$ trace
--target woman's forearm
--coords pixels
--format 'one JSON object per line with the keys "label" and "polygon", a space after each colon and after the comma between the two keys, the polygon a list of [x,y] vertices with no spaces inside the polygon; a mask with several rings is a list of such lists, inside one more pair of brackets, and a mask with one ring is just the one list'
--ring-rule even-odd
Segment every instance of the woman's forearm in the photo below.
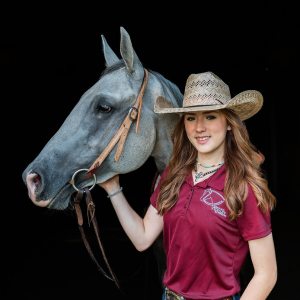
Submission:
{"label": "woman's forearm", "polygon": [[[127,201],[123,193],[121,192],[110,198],[119,220],[125,232],[136,248],[137,250],[142,251],[146,250],[155,240],[162,230],[163,226],[163,222],[162,217],[158,216],[156,211],[150,204],[150,206],[143,220],[131,207]],[[116,186],[114,187],[110,187],[107,191],[110,195],[120,188]]]}
{"label": "woman's forearm", "polygon": [[142,249],[147,245],[144,245],[144,240],[145,230],[143,220],[131,207],[128,203],[122,192],[121,192],[111,198],[111,201],[120,222],[124,230],[134,245],[138,250]]}
{"label": "woman's forearm", "polygon": [[277,277],[276,273],[272,274],[258,274],[254,275],[251,281],[250,281],[241,298],[241,300],[265,300],[268,296],[272,290],[276,282],[277,278]]}
{"label": "woman's forearm", "polygon": [[277,267],[275,251],[272,233],[262,238],[251,240],[247,243],[249,243],[250,254],[254,268],[255,272],[253,277],[242,296],[240,300],[265,300],[273,288],[276,282],[277,278]]}

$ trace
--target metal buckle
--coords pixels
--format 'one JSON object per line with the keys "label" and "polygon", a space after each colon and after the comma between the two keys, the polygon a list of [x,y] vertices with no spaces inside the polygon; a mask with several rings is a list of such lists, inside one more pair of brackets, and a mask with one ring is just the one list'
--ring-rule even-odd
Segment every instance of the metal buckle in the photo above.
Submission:
{"label": "metal buckle", "polygon": [[[168,299],[175,300],[187,300],[182,296],[181,296],[178,294],[168,289],[166,289],[165,292],[165,296],[169,297],[168,298]],[[169,295],[171,296],[166,296]],[[167,298],[165,299],[167,300]]]}
{"label": "metal buckle", "polygon": [[[74,173],[72,177],[72,184],[73,188],[77,191],[79,191],[79,190],[75,185],[75,178],[78,173],[82,172],[86,172],[89,170],[87,169],[80,169]],[[88,189],[91,191],[95,186],[97,181],[96,176],[97,175],[93,174],[94,180],[94,182],[92,186],[90,186],[92,187]]]}
{"label": "metal buckle", "polygon": [[[138,109],[134,107],[131,107],[128,113],[129,118],[131,121],[135,121],[137,119],[138,113]],[[131,115],[132,110],[135,110],[137,114],[136,117],[137,118],[132,118]]]}

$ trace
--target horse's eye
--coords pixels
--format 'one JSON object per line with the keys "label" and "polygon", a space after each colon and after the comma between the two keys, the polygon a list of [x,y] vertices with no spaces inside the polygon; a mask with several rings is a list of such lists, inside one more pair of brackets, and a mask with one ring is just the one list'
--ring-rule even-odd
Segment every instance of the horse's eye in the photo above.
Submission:
{"label": "horse's eye", "polygon": [[97,108],[99,112],[106,113],[108,113],[113,109],[107,105],[103,104],[99,104]]}

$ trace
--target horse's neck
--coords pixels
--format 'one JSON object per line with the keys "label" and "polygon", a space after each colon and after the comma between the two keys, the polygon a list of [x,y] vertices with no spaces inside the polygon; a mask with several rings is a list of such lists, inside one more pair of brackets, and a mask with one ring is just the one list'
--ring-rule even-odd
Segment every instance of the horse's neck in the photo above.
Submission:
{"label": "horse's neck", "polygon": [[159,83],[161,87],[161,92],[160,96],[162,96],[169,100],[170,101],[175,105],[179,107],[182,107],[183,96],[179,89],[176,85],[165,78],[160,74],[155,72],[151,71],[152,74],[150,75],[153,75]]}
{"label": "horse's neck", "polygon": [[[173,146],[171,139],[171,134],[174,127],[180,115],[172,114],[157,114],[158,122],[156,122],[156,130],[157,134],[155,146],[151,156],[153,156],[158,170],[159,170],[160,175],[166,167],[167,163],[172,152]],[[155,89],[159,91],[159,95],[163,96],[177,106],[181,108],[182,104],[183,96],[176,85],[167,80],[160,75],[154,72],[154,74],[150,74],[155,77]]]}

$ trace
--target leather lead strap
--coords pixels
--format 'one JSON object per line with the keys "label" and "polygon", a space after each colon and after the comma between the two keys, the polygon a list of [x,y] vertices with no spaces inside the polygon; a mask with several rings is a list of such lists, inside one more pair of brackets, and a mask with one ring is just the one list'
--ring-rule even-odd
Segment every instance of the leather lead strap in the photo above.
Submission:
{"label": "leather lead strap", "polygon": [[110,273],[118,289],[122,291],[118,281],[112,269],[111,268],[106,256],[104,248],[100,238],[99,228],[95,216],[95,206],[92,199],[91,194],[88,188],[85,188],[85,192],[87,196],[86,198],[88,213],[90,214],[90,218],[93,225],[97,240],[103,256],[103,258]]}
{"label": "leather lead strap", "polygon": [[108,275],[107,274],[99,264],[94,256],[89,244],[87,240],[83,229],[82,226],[79,226],[79,228],[83,241],[88,252],[91,258],[94,262],[96,265],[98,270],[108,279],[112,281],[114,280]]}
{"label": "leather lead strap", "polygon": [[[150,251],[148,253],[144,261],[138,269],[131,275],[126,277],[126,279],[118,280],[112,270],[106,257],[103,245],[100,238],[100,234],[95,214],[95,205],[93,201],[89,189],[79,190],[76,196],[74,203],[76,213],[80,232],[85,246],[92,260],[96,265],[98,270],[108,279],[115,282],[116,285],[123,295],[126,297],[120,286],[119,282],[125,282],[130,280],[136,276],[140,271],[146,262],[148,258]],[[80,207],[80,203],[83,198],[85,192],[87,196],[86,199],[87,207],[88,221],[93,223],[93,225],[97,238],[98,243],[100,247],[104,260],[107,266],[109,271],[112,276],[109,276],[105,271],[100,265],[96,259],[93,253],[85,234],[83,227],[83,221],[82,212]]]}
{"label": "leather lead strap", "polygon": [[[101,273],[107,278],[114,281],[119,290],[124,294],[116,277],[111,268],[107,259],[103,245],[100,239],[100,235],[98,226],[97,221],[95,217],[95,206],[92,199],[90,192],[88,188],[84,190],[79,190],[76,196],[74,203],[76,213],[80,232],[84,243],[87,250],[91,258],[94,262]],[[103,258],[111,275],[111,277],[106,273],[97,261],[94,255],[88,242],[82,226],[83,222],[82,212],[80,206],[80,201],[82,200],[84,192],[86,193],[87,210],[89,222],[92,222],[97,239],[99,245],[103,256]]]}
{"label": "leather lead strap", "polygon": [[83,196],[83,190],[79,190],[76,196],[74,203],[76,213],[78,222],[78,225],[81,226],[83,225],[83,219],[81,210],[80,206],[80,202]]}
{"label": "leather lead strap", "polygon": [[107,278],[113,281],[113,278],[112,278],[108,275],[106,273],[103,269],[99,264],[94,256],[89,244],[86,238],[82,225],[83,225],[83,221],[82,212],[80,206],[80,201],[82,200],[84,192],[83,190],[79,190],[76,196],[74,203],[76,213],[78,222],[79,228],[83,241],[92,260],[93,260],[97,267],[100,272]]}
{"label": "leather lead strap", "polygon": [[144,71],[145,73],[142,86],[137,98],[131,110],[130,116],[129,118],[129,113],[126,117],[119,129],[115,135],[104,150],[100,155],[85,174],[89,174],[88,178],[91,178],[92,176],[100,166],[115,146],[119,142],[117,150],[115,156],[115,161],[118,162],[122,153],[125,142],[130,128],[133,122],[137,117],[136,133],[138,133],[141,115],[143,100],[143,95],[144,95],[148,80],[148,72],[145,68]]}

